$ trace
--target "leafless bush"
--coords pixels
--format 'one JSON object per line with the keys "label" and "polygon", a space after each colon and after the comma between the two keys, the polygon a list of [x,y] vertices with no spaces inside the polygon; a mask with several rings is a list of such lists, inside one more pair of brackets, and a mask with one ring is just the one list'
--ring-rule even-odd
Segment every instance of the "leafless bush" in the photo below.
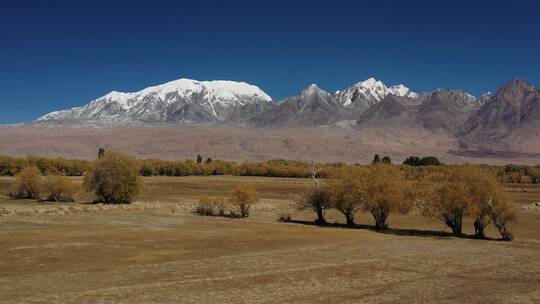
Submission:
{"label": "leafless bush", "polygon": [[208,197],[204,196],[199,198],[198,204],[196,207],[195,212],[200,215],[205,216],[215,216],[214,205],[212,204],[212,200]]}
{"label": "leafless bush", "polygon": [[291,215],[288,213],[281,213],[279,216],[278,221],[281,222],[291,222],[292,218],[291,220]]}

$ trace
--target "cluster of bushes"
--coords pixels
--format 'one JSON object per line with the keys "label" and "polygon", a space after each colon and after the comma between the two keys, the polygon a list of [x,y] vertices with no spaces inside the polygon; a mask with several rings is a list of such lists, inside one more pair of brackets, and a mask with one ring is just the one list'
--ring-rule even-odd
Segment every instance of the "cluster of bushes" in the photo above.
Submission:
{"label": "cluster of bushes", "polygon": [[540,165],[536,166],[531,166],[510,164],[505,166],[499,170],[498,174],[502,181],[509,183],[540,183]]}
{"label": "cluster of bushes", "polygon": [[[87,191],[94,192],[96,196],[96,202],[107,203],[129,203],[139,194],[142,188],[142,182],[139,173],[138,162],[131,156],[117,152],[106,152],[102,156],[90,166],[87,166],[84,182],[83,184]],[[37,166],[31,166],[23,169],[15,175],[15,180],[8,194],[13,198],[22,199],[43,199],[53,202],[73,202],[73,196],[77,189],[72,180],[65,176],[61,175],[49,175],[45,177]]]}
{"label": "cluster of bushes", "polygon": [[384,163],[385,164],[391,164],[391,158],[388,156],[384,156],[381,158],[379,154],[375,154],[373,160],[372,159],[372,164]]}
{"label": "cluster of bushes", "polygon": [[452,229],[452,233],[457,236],[462,235],[463,218],[469,217],[473,220],[476,238],[485,238],[485,229],[490,223],[496,227],[504,240],[511,240],[512,236],[507,225],[516,219],[516,213],[512,203],[495,176],[477,167],[469,166],[450,166],[426,172],[413,178],[404,171],[390,165],[379,164],[366,167],[344,170],[336,174],[336,178],[329,179],[323,184],[314,186],[298,204],[298,210],[312,210],[317,215],[316,224],[326,224],[325,213],[328,209],[335,209],[344,215],[348,225],[355,225],[355,213],[366,212],[372,215],[377,229],[388,229],[387,219],[391,213],[405,214],[415,208],[421,211],[424,215],[436,218]]}
{"label": "cluster of bushes", "polygon": [[73,202],[73,195],[77,189],[70,179],[64,176],[60,176],[50,175],[45,178],[37,167],[27,167],[17,174],[15,180],[10,189],[9,196],[19,199],[44,199],[53,202]]}
{"label": "cluster of bushes", "polygon": [[195,209],[195,212],[200,215],[209,216],[224,216],[245,218],[249,217],[251,206],[257,203],[259,199],[258,198],[255,189],[245,185],[238,185],[233,190],[230,197],[228,199],[220,198],[210,198],[205,196],[200,198],[198,204]]}

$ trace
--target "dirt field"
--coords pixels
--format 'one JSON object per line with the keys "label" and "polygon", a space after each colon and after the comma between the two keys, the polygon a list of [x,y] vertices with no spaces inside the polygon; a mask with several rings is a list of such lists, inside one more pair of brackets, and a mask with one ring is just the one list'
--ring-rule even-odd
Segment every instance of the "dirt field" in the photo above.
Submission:
{"label": "dirt field", "polygon": [[[87,194],[79,194],[77,204],[51,204],[32,201],[14,201],[0,196],[0,303],[540,303],[540,205],[540,192],[538,187],[514,187],[509,190],[520,206],[520,220],[512,227],[516,237],[514,242],[449,237],[442,223],[414,214],[404,216],[390,215],[390,231],[383,233],[372,231],[372,219],[363,214],[357,221],[362,224],[357,230],[338,227],[317,227],[308,223],[314,218],[309,214],[294,212],[293,201],[309,184],[308,180],[234,177],[200,177],[166,178],[145,178],[145,191],[138,201],[130,205],[112,206],[83,204],[92,198]],[[256,187],[262,199],[249,219],[231,219],[215,217],[201,217],[190,213],[196,198],[202,194],[216,196],[227,195],[233,184],[246,181]],[[291,212],[296,223],[280,223],[275,220],[281,212]],[[6,190],[12,179],[0,177],[0,191]],[[331,212],[328,221],[342,223],[344,218]],[[499,237],[494,230],[488,230],[488,237]],[[472,233],[470,222],[466,222],[466,233]]]}

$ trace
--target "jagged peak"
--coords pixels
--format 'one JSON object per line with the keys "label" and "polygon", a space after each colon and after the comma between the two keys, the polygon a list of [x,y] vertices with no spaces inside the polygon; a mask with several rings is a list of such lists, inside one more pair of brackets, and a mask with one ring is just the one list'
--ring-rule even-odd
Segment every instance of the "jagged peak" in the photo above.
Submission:
{"label": "jagged peak", "polygon": [[522,98],[528,92],[534,91],[538,92],[534,85],[525,80],[521,78],[515,78],[505,83],[496,93],[495,96],[499,99],[517,100]]}
{"label": "jagged peak", "polygon": [[459,94],[466,95],[474,97],[473,95],[464,90],[460,89],[441,88],[438,88],[432,92],[435,94],[446,93],[455,94]]}
{"label": "jagged peak", "polygon": [[521,78],[515,78],[507,82],[502,86],[500,90],[504,90],[510,88],[518,88],[522,89],[531,90],[534,88],[534,85],[527,81]]}
{"label": "jagged peak", "polygon": [[305,89],[301,92],[301,96],[308,96],[316,94],[321,94],[328,95],[328,93],[319,87],[317,84],[313,83],[314,84],[311,84]]}
{"label": "jagged peak", "polygon": [[479,97],[480,98],[488,96],[492,96],[493,94],[493,92],[489,91],[486,92]]}
{"label": "jagged peak", "polygon": [[382,87],[386,88],[386,86],[383,82],[376,79],[372,77],[369,78],[363,81],[361,81],[353,85],[354,87],[371,88],[378,87]]}

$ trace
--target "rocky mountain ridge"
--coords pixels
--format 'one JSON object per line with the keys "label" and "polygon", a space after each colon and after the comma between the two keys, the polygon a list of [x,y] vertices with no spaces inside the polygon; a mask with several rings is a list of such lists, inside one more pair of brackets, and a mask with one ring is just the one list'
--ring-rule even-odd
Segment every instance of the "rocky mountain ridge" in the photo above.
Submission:
{"label": "rocky mountain ridge", "polygon": [[357,130],[369,130],[376,129],[385,132],[402,128],[426,130],[434,134],[444,134],[459,141],[461,149],[540,152],[540,91],[531,84],[519,78],[509,81],[494,94],[487,93],[477,98],[462,90],[438,89],[432,92],[417,93],[402,85],[387,86],[373,77],[331,94],[313,84],[301,91],[298,95],[275,101],[258,87],[243,82],[223,81],[200,81],[181,79],[132,93],[112,92],[81,107],[50,113],[38,119],[34,124],[78,124],[87,125],[96,124],[108,126],[137,124],[142,125],[162,124],[183,125],[229,125],[233,126],[273,128],[341,126],[347,121],[347,126]]}

